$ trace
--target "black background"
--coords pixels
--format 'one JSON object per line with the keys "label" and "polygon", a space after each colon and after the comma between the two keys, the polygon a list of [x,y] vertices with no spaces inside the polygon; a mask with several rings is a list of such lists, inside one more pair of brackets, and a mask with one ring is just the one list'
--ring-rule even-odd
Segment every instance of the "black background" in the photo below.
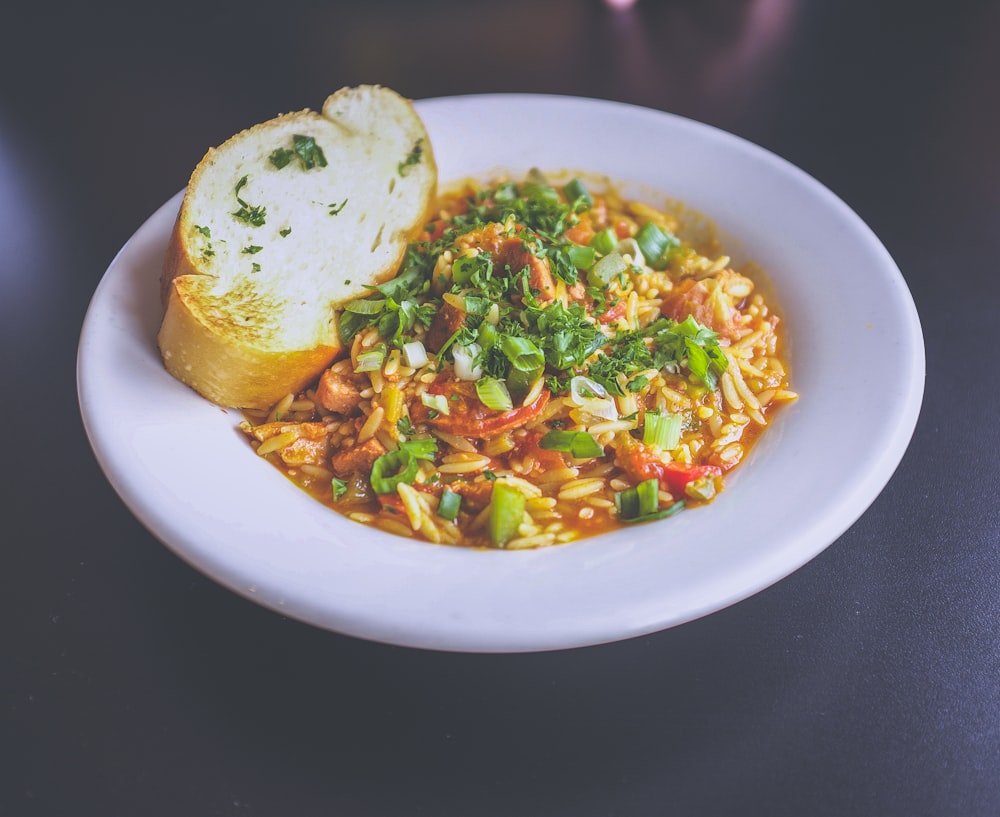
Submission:
{"label": "black background", "polygon": [[[0,815],[568,815],[1000,815],[1000,523],[997,467],[1000,420],[996,332],[1000,290],[1000,5],[986,2],[723,0],[653,3],[616,13],[587,0],[511,0],[505,3],[432,2],[182,2],[157,5],[32,5],[0,12],[0,379],[4,448],[0,585]],[[820,556],[771,589],[711,616],[661,633],[601,647],[528,655],[461,655],[391,647],[324,632],[257,607],[208,580],[171,554],[136,522],[101,475],[83,432],[75,395],[75,349],[88,300],[119,247],[160,204],[183,187],[206,147],[281,111],[317,106],[335,88],[358,83],[385,83],[413,99],[470,92],[535,91],[611,98],[690,116],[743,136],[796,163],[840,195],[879,235],[901,268],[921,316],[927,350],[927,392],[912,444],[888,487],[856,524]],[[859,366],[889,369],[896,363],[886,349],[873,348]]]}

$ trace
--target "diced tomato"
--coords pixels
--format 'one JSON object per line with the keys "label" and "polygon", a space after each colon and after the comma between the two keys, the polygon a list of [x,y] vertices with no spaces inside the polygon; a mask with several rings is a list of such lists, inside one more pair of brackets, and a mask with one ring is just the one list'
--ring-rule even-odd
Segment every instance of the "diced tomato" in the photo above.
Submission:
{"label": "diced tomato", "polygon": [[698,479],[719,477],[723,473],[720,467],[709,465],[694,465],[688,466],[678,463],[664,463],[657,457],[642,443],[625,435],[618,447],[618,463],[635,483],[654,478],[658,479],[661,487],[675,496],[683,496],[686,485]]}
{"label": "diced tomato", "polygon": [[401,499],[396,492],[387,494],[378,494],[377,499],[382,509],[394,511],[400,514],[405,514],[405,509]]}
{"label": "diced tomato", "polygon": [[614,223],[614,229],[617,236],[620,239],[628,238],[631,234],[631,225],[625,220],[620,219]]}
{"label": "diced tomato", "polygon": [[588,245],[594,235],[594,231],[589,223],[581,223],[566,230],[564,235],[569,240],[584,246]]}

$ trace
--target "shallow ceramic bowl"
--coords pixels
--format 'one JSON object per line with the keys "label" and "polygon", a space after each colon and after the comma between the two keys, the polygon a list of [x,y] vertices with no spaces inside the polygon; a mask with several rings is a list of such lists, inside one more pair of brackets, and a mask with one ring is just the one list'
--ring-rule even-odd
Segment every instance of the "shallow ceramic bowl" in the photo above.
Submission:
{"label": "shallow ceramic bowl", "polygon": [[501,170],[519,176],[534,166],[547,171],[578,170],[611,179],[626,195],[677,199],[714,220],[736,261],[753,260],[766,270],[783,319],[798,402],[784,409],[714,503],[665,520],[533,552],[479,551],[415,542],[356,524],[312,499],[255,455],[237,428],[240,413],[213,406],[165,372],[154,341],[160,318],[158,278],[164,248],[181,200],[180,192],[153,214],[119,252],[93,296],[79,343],[78,386],[83,421],[100,465],[128,507],[168,548],[219,583],[285,615],[345,634],[396,644],[457,651],[530,651],[591,645],[650,633],[717,611],[771,585],[819,554],[862,514],[890,479],[912,435],[923,393],[924,353],[917,313],[902,277],[884,247],[857,215],[821,184],[777,156],[725,132],[675,116],[623,104],[577,98],[523,95],[438,98],[416,103],[431,135],[442,184],[468,177],[486,180]]}

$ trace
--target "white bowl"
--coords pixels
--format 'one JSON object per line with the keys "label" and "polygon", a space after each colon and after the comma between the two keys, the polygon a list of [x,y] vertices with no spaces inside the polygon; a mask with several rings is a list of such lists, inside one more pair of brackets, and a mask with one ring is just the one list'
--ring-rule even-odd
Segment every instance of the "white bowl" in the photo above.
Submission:
{"label": "white bowl", "polygon": [[615,179],[627,192],[657,191],[708,215],[730,239],[736,259],[752,259],[767,270],[784,320],[798,402],[784,409],[714,503],[670,518],[560,546],[527,552],[477,551],[411,541],[356,524],[312,499],[256,455],[235,428],[241,416],[211,404],[165,373],[154,341],[160,318],[158,278],[164,248],[183,194],[174,196],[147,220],[116,256],[95,293],[83,327],[78,356],[78,390],[83,420],[98,461],[115,489],[138,519],[176,554],[225,586],[285,615],[346,634],[401,645],[459,651],[514,652],[592,645],[649,633],[719,610],[776,582],[821,552],[860,516],[885,486],[905,451],[918,415],[923,390],[924,353],[917,313],[901,275],[884,247],[857,215],[822,185],[784,160],[728,133],[666,113],[606,101],[534,95],[488,95],[427,100],[416,103],[431,135],[442,183],[504,171],[518,175],[531,168],[583,170]]}

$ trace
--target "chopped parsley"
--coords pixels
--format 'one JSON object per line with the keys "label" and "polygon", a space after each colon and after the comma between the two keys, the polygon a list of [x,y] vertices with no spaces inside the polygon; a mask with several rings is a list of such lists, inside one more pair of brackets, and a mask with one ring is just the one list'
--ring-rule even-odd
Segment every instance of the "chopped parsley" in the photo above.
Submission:
{"label": "chopped parsley", "polygon": [[272,165],[281,170],[288,165],[296,154],[291,149],[285,148],[277,148],[270,154],[269,159]]}
{"label": "chopped parsley", "polygon": [[423,149],[422,147],[423,139],[422,137],[416,140],[410,152],[404,160],[398,163],[398,172],[400,176],[405,176],[411,166],[418,164],[421,160]]}
{"label": "chopped parsley", "polygon": [[[214,256],[215,252],[210,240],[206,242],[201,254],[202,259],[207,260]],[[205,238],[210,239],[211,237],[211,232],[209,227],[205,226],[195,225],[194,227],[195,231]]]}
{"label": "chopped parsley", "polygon": [[242,254],[255,254],[259,252],[263,249],[261,246],[253,245],[249,245],[242,250]]}
{"label": "chopped parsley", "polygon": [[[619,329],[617,320],[605,327],[597,318],[622,300],[617,288],[627,286],[630,270],[608,277],[583,276],[591,285],[580,286],[580,273],[612,255],[568,240],[565,233],[595,201],[580,183],[556,189],[535,172],[522,183],[507,182],[468,194],[441,227],[426,231],[435,238],[409,244],[397,277],[383,285],[368,287],[372,294],[346,303],[338,325],[341,338],[347,344],[365,327],[375,326],[383,340],[395,347],[426,336],[414,331],[418,326],[431,327],[447,299],[460,318],[447,324],[447,335],[437,337],[433,351],[441,361],[452,359],[455,348],[476,349],[472,366],[485,377],[502,383],[515,402],[521,400],[541,377],[552,393],[566,394],[574,376],[585,374],[614,396],[643,395],[650,387],[650,369],[683,376],[695,384],[715,388],[728,363],[716,334],[690,317],[681,323],[661,316],[644,328]],[[556,285],[580,288],[586,293],[567,300],[549,297],[532,288],[532,257],[544,259]],[[457,253],[461,238],[479,233],[482,242],[479,253]],[[456,256],[444,271],[436,263],[445,250]],[[498,244],[508,247],[504,254],[490,248]],[[513,268],[525,258],[523,269]]]}
{"label": "chopped parsley", "polygon": [[289,227],[279,230],[279,235],[282,237],[287,237],[291,232],[292,231],[290,227]]}
{"label": "chopped parsley", "polygon": [[294,135],[293,138],[295,152],[302,162],[305,169],[311,169],[316,166],[323,167],[327,167],[327,161],[322,150],[316,143],[313,137],[298,135]]}
{"label": "chopped parsley", "polygon": [[346,205],[349,200],[345,198],[343,202],[339,203],[340,204],[332,203],[327,205],[329,209],[329,215],[334,216],[338,215],[342,211]]}
{"label": "chopped parsley", "polygon": [[343,495],[347,493],[348,488],[347,484],[344,480],[334,477],[331,481],[331,485],[333,493],[333,497],[334,501],[339,500]]}
{"label": "chopped parsley", "polygon": [[272,165],[278,169],[284,169],[294,158],[298,158],[301,165],[304,170],[327,166],[327,161],[325,155],[313,137],[296,134],[293,137],[293,149],[283,148],[277,148],[270,154],[269,159]]}
{"label": "chopped parsley", "polygon": [[237,201],[240,205],[239,209],[231,214],[238,219],[247,223],[253,226],[262,226],[265,222],[266,207],[262,206],[254,206],[250,205],[239,196],[241,189],[248,183],[248,175],[244,175],[236,184],[234,191]]}

